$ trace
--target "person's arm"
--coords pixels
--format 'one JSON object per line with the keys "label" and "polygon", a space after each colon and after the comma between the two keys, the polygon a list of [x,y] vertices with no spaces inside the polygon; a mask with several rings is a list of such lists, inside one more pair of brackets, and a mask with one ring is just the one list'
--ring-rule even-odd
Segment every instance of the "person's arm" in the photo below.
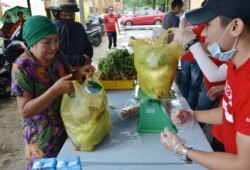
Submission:
{"label": "person's arm", "polygon": [[250,162],[249,160],[250,154],[249,149],[250,151],[250,136],[242,134],[238,132],[237,131],[236,137],[238,154],[233,154],[218,152],[212,152],[212,153],[200,151],[193,149],[189,150],[188,153],[188,158],[204,166],[209,169],[218,170],[249,170],[250,166]]}
{"label": "person's arm", "polygon": [[179,28],[181,29],[185,28],[187,24],[188,23],[186,19],[185,14],[184,14],[180,17]]}
{"label": "person's arm", "polygon": [[55,98],[64,93],[69,93],[74,92],[74,88],[71,80],[72,76],[71,74],[60,79],[51,87],[44,93],[41,95],[35,98],[32,98],[32,97],[28,95],[19,96],[15,97],[17,98],[18,109],[21,114],[24,118],[28,118],[33,116],[45,109],[55,100]]}
{"label": "person's arm", "polygon": [[225,87],[225,84],[221,84],[221,85],[214,86],[208,90],[207,95],[208,96],[210,100],[214,101],[215,100],[219,97],[223,95]]}
{"label": "person's arm", "polygon": [[196,121],[209,124],[222,124],[222,117],[223,111],[222,107],[218,107],[218,108],[208,110],[194,111],[193,112],[193,117]]}
{"label": "person's arm", "polygon": [[218,66],[212,61],[204,51],[200,43],[198,42],[196,43],[190,47],[189,48],[198,64],[203,73],[210,82],[218,82],[226,80],[227,70],[227,65],[225,64]]}

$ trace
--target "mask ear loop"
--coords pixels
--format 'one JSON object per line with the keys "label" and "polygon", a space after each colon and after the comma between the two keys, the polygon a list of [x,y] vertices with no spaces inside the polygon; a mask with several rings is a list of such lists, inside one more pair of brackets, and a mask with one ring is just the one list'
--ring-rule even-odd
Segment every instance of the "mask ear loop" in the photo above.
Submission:
{"label": "mask ear loop", "polygon": [[233,22],[231,22],[229,26],[227,28],[218,42],[218,45],[220,43],[225,36],[228,31],[230,28]]}
{"label": "mask ear loop", "polygon": [[233,49],[235,49],[236,43],[237,45],[238,37],[240,36],[237,36],[237,37],[232,48]]}

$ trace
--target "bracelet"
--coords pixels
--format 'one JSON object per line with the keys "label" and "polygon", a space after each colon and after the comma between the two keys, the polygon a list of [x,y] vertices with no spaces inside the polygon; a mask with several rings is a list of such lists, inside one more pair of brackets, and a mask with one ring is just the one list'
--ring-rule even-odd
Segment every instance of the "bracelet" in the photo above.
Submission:
{"label": "bracelet", "polygon": [[192,160],[188,158],[188,151],[192,149],[192,147],[187,145],[182,145],[184,146],[183,151],[181,156],[181,160],[185,163],[186,163],[190,164],[194,162]]}
{"label": "bracelet", "polygon": [[193,39],[189,41],[185,46],[185,51],[189,50],[189,48],[193,45],[199,41],[197,39]]}

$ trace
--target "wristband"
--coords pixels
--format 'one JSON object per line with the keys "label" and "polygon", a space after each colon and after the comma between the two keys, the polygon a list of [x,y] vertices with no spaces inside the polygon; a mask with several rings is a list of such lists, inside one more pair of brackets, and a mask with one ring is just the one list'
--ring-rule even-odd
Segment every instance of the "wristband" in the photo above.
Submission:
{"label": "wristband", "polygon": [[185,51],[189,50],[189,48],[193,45],[199,41],[197,39],[193,39],[189,41],[185,46]]}

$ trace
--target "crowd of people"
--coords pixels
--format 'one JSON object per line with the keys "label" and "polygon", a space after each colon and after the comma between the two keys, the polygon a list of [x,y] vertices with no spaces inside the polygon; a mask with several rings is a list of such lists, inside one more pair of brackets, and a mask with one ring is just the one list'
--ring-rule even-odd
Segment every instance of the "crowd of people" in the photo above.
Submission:
{"label": "crowd of people", "polygon": [[[182,94],[187,100],[193,111],[178,110],[171,114],[174,124],[184,124],[190,117],[199,122],[202,128],[205,124],[213,124],[212,133],[214,137],[211,144],[214,152],[201,151],[186,145],[180,137],[165,129],[160,135],[161,141],[166,148],[180,155],[183,161],[187,163],[194,161],[209,169],[249,169],[250,165],[248,159],[250,144],[250,115],[249,111],[250,101],[249,97],[250,91],[248,84],[249,60],[250,52],[248,45],[250,38],[250,18],[249,12],[250,1],[244,0],[240,3],[234,0],[208,0],[203,2],[201,8],[185,12],[181,18],[175,16],[182,10],[183,0],[173,0],[171,7],[171,11],[166,14],[162,25],[164,29],[175,27],[172,33],[174,34],[173,41],[182,42],[186,52],[181,57],[181,70],[178,85]],[[75,15],[79,10],[76,0],[66,0],[60,1],[51,0],[51,11],[55,19],[53,23],[49,18],[42,16],[33,16],[25,21],[22,12],[17,13],[20,19],[15,23],[11,22],[11,17],[7,15],[1,33],[4,38],[9,38],[18,26],[22,25],[22,35],[27,47],[24,53],[12,64],[12,96],[16,96],[18,108],[23,124],[23,138],[27,163],[27,169],[31,169],[35,158],[56,157],[67,137],[60,113],[61,100],[64,93],[74,92],[72,80],[83,80],[86,75],[96,69],[91,65],[93,54],[93,48],[87,37],[84,27],[79,23],[74,21]],[[109,12],[104,18],[109,41],[109,50],[113,44],[116,48],[117,36],[116,26],[118,17],[113,13],[115,7],[109,6]],[[181,41],[185,38],[185,42]]]}

